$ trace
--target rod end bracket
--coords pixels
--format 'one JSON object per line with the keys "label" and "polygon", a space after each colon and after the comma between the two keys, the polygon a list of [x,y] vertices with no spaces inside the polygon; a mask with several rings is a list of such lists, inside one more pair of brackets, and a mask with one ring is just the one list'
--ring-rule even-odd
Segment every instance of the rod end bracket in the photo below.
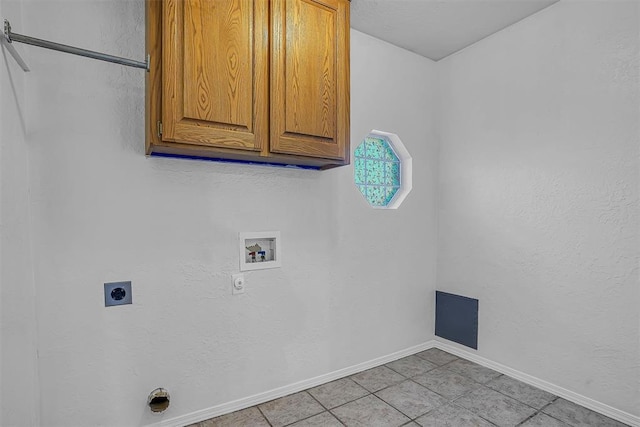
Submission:
{"label": "rod end bracket", "polygon": [[10,22],[6,19],[4,19],[4,36],[7,42],[10,43],[12,42],[11,35],[11,27]]}

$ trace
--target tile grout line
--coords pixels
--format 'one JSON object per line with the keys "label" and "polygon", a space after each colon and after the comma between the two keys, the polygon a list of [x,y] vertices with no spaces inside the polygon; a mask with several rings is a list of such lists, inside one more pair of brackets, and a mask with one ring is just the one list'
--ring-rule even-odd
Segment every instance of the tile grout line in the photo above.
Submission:
{"label": "tile grout line", "polygon": [[[389,384],[378,390],[372,391],[371,391],[363,385],[358,382],[357,380],[353,379],[352,380],[361,387],[368,391],[370,394],[374,394],[393,386],[394,386],[403,382],[408,379],[407,377],[387,367],[387,368],[400,375],[403,377],[403,380]],[[380,365],[380,366],[373,368],[372,368],[368,370],[375,369],[379,367],[386,367],[385,365]],[[356,375],[360,373],[357,373],[351,376],[351,377]],[[369,371],[365,370],[364,372]]]}
{"label": "tile grout line", "polygon": [[333,412],[332,411],[336,409],[364,398],[370,396],[374,394],[372,393],[367,390],[367,394],[365,395],[352,400],[350,400],[341,404],[330,409],[327,410],[333,414]]}
{"label": "tile grout line", "polygon": [[424,415],[425,414],[420,415],[417,417],[412,417],[404,412],[400,409],[385,400],[381,397],[378,396],[374,394],[375,396],[383,402],[397,411],[408,418],[409,418],[409,421],[403,425],[409,424],[420,416]]}
{"label": "tile grout line", "polygon": [[321,402],[311,393],[310,392],[311,389],[307,389],[302,391],[305,392],[307,394],[321,406],[325,411],[329,411],[329,408],[327,407]]}
{"label": "tile grout line", "polygon": [[365,395],[348,401],[341,404],[330,409],[329,410],[330,412],[338,408],[361,399],[369,396],[373,394],[373,392],[372,392],[363,386],[355,380],[352,377],[357,374],[355,374],[344,377],[340,379],[342,379],[346,378],[352,381],[361,388],[366,391]]}
{"label": "tile grout line", "polygon": [[[463,409],[485,421],[494,426],[498,425],[491,421],[474,411],[458,403],[457,402],[457,401],[471,393],[474,390],[469,390],[461,395],[454,398],[450,401],[451,404]],[[482,385],[481,383],[475,382],[478,384]],[[467,378],[469,377],[464,377]]]}
{"label": "tile grout line", "polygon": [[344,426],[344,424],[324,405],[309,392],[310,389],[306,389],[294,394],[304,393],[309,396],[320,405],[323,410],[321,412],[305,417],[299,419],[292,422],[288,424],[282,425],[285,427],[291,426],[299,422],[307,420],[318,415],[322,414],[326,412],[330,413],[333,416]]}
{"label": "tile grout line", "polygon": [[[380,366],[385,366],[405,378],[404,380],[398,383],[392,384],[382,389],[372,393],[382,401],[410,419],[410,421],[403,425],[407,425],[413,422],[416,422],[417,419],[426,415],[437,409],[447,405],[448,404],[454,404],[454,401],[464,396],[473,390],[470,390],[457,397],[451,398],[446,397],[415,381],[413,378],[433,371],[439,368],[443,367],[449,371],[464,377],[482,386],[487,386],[465,375],[449,370],[446,366],[461,359],[457,357],[452,360],[441,365],[420,356],[416,354],[407,356],[405,357],[415,356],[436,366],[413,376],[408,376],[394,369],[386,364]],[[410,381],[419,386],[424,388],[429,391],[446,400],[445,404],[436,406],[428,411],[415,417],[411,417],[411,416],[376,394],[382,391],[402,383],[406,381]],[[480,415],[468,409],[456,404],[456,406],[465,410],[473,414],[486,421],[493,426],[497,425],[486,419]],[[491,378],[487,383],[493,381],[495,378]],[[496,378],[503,376],[501,374]]]}
{"label": "tile grout line", "polygon": [[372,393],[367,390],[367,394],[366,395],[350,401],[344,403],[333,408],[328,410],[340,423],[344,425],[344,424],[337,414],[333,413],[333,410],[337,409],[351,403],[369,396],[373,395],[373,393]]}
{"label": "tile grout line", "polygon": [[[418,385],[427,389],[437,394],[436,392],[425,387],[419,384],[412,380],[413,377],[409,377],[397,371],[393,370],[393,368],[387,366],[384,364],[377,367],[383,366],[402,376],[403,380],[388,385],[380,389],[375,391],[371,391],[368,389],[351,377],[358,374],[358,373],[342,378],[346,378],[350,379],[359,386],[366,390],[367,394],[363,396],[357,398],[346,402],[333,408],[327,410],[333,415],[338,418],[332,411],[336,409],[366,397],[373,396],[391,407],[407,417],[409,420],[405,425],[410,423],[414,421],[421,416],[425,415],[426,413],[414,418],[410,417],[410,416],[383,399],[376,394],[389,388],[396,386],[401,383],[407,381],[411,381]],[[437,368],[438,366],[432,369],[416,375],[421,375]],[[440,396],[446,399],[445,397],[438,394]],[[369,369],[375,369],[375,367]],[[342,424],[341,420],[337,419],[341,422]]]}
{"label": "tile grout line", "polygon": [[[385,367],[395,373],[403,377],[403,380],[388,385],[379,390],[371,391],[359,383],[351,377],[358,374],[358,373],[342,378],[349,378],[361,387],[369,392],[369,394],[345,403],[334,408],[333,409],[343,406],[355,401],[372,395],[410,419],[410,420],[402,426],[415,422],[419,418],[428,414],[431,412],[448,404],[452,404],[469,412],[477,416],[495,427],[496,424],[485,418],[475,412],[456,403],[454,403],[474,390],[469,390],[461,395],[450,399],[413,380],[414,377],[426,374],[440,368],[444,368],[448,371],[468,379],[481,386],[498,393],[514,401],[522,404],[535,410],[534,414],[517,424],[518,426],[541,411],[529,405],[490,387],[487,384],[505,375],[501,374],[482,383],[472,378],[465,374],[451,370],[448,366],[460,360],[466,360],[455,356],[455,359],[440,365],[415,353],[404,357],[367,370],[375,369],[379,367]],[[446,404],[438,406],[416,417],[412,417],[375,394],[398,385],[406,381],[410,381],[430,391],[447,400]],[[387,365],[410,356],[415,356],[436,366],[435,367],[420,373],[413,376],[408,376]],[[342,424],[341,420],[327,408],[308,392],[308,390],[303,390],[306,392],[324,408],[332,414]],[[295,421],[298,422],[311,417]],[[552,403],[557,397],[556,395]],[[475,364],[475,362],[469,362]]]}
{"label": "tile grout line", "polygon": [[406,425],[414,421],[417,425],[417,419],[429,414],[434,411],[448,405],[453,405],[459,408],[472,414],[477,416],[488,423],[492,426],[497,426],[496,424],[478,414],[471,410],[460,405],[455,403],[455,399],[456,400],[462,397],[471,392],[471,391],[466,392],[459,396],[452,398],[448,398],[416,382],[411,379],[408,379],[420,386],[425,388],[441,397],[447,401],[445,404],[437,406],[424,413],[412,418],[407,414],[404,413],[399,409],[387,402],[380,398],[382,400],[386,403],[405,415],[411,419]]}
{"label": "tile grout line", "polygon": [[533,418],[541,412],[537,411],[533,413],[533,414],[526,418],[516,425],[516,427],[519,426],[521,426],[529,420]]}
{"label": "tile grout line", "polygon": [[[472,361],[444,352],[456,358],[441,365],[417,354],[427,352],[430,348],[389,362],[300,391],[310,396],[324,410],[320,412],[285,425],[290,426],[327,412],[337,420],[341,426],[345,426],[344,422],[332,411],[357,401],[372,396],[395,410],[410,420],[400,426],[404,426],[414,423],[419,424],[416,420],[448,405],[454,406],[478,417],[492,426],[497,426],[494,422],[487,419],[473,410],[458,403],[462,398],[479,389],[469,390],[458,396],[449,398],[426,386],[417,382],[414,378],[430,373],[441,368],[449,372],[460,376],[471,381],[475,384],[534,410],[532,414],[513,426],[515,427],[522,426],[530,420],[540,414],[546,415],[555,420],[570,427],[568,423],[543,411],[557,401],[560,397],[548,392],[553,398],[539,409],[500,390],[492,388],[488,385],[503,377],[519,380]],[[407,381],[409,381],[445,399],[446,403],[437,406],[424,413],[413,418],[381,397],[376,394]],[[309,392],[310,390],[343,379],[348,379],[365,391],[365,395],[349,400],[331,408],[325,405]],[[353,377],[363,372],[383,367],[403,378],[378,390],[372,391],[358,382]],[[406,358],[415,356],[435,366],[434,367],[418,374],[411,376],[402,373],[387,365]],[[463,360],[473,365],[477,365],[500,374],[482,383],[471,377],[467,373],[463,373],[450,369],[453,363]],[[259,404],[254,405],[270,427],[274,427],[273,423],[268,419]],[[534,389],[542,390],[534,386],[529,386]]]}
{"label": "tile grout line", "polygon": [[[486,421],[493,426],[497,426],[498,425],[475,411],[460,404],[456,402],[476,390],[471,390],[457,397],[451,401],[451,403],[472,413],[473,414]],[[537,412],[533,414],[514,426],[515,427],[519,426],[525,421],[534,416]],[[484,384],[480,383],[476,381],[479,385],[484,387],[490,390],[495,391]],[[505,395],[503,395],[518,403],[522,403],[515,399]],[[498,393],[501,394],[503,393]],[[529,405],[524,405],[527,406]],[[531,408],[534,409],[536,408]]]}
{"label": "tile grout line", "polygon": [[374,394],[372,395],[375,397],[385,404],[389,406],[403,415],[409,419],[405,424],[402,424],[403,426],[414,421],[414,418],[403,412],[402,411],[380,397]]}
{"label": "tile grout line", "polygon": [[303,391],[313,398],[324,410],[323,412],[311,416],[297,421],[296,422],[302,421],[321,414],[325,412],[329,413],[332,416],[342,425],[344,426],[344,424],[336,415],[332,413],[330,409],[321,402],[314,396],[308,391],[312,389],[308,389]]}
{"label": "tile grout line", "polygon": [[452,402],[452,404],[469,412],[477,416],[488,423],[493,426],[498,426],[497,424],[490,420],[489,420],[481,415],[476,413],[473,411],[461,405]]}
{"label": "tile grout line", "polygon": [[282,427],[285,427],[295,425],[293,424],[298,423],[301,421],[307,420],[323,413],[328,411],[327,410],[322,403],[318,402],[318,400],[309,393],[309,389],[305,390],[303,390],[293,394],[297,394],[304,393],[318,403],[323,410],[324,411],[321,411],[316,414],[309,415],[308,417],[304,417],[294,421],[288,424],[283,425]]}
{"label": "tile grout line", "polygon": [[[469,390],[464,393],[450,400],[450,403],[471,413],[480,418],[488,423],[493,426],[498,426],[495,423],[469,408],[468,408],[456,402],[471,393],[476,390]],[[484,383],[482,383],[462,373],[451,370],[446,368],[448,371],[463,377],[472,381],[481,387],[484,387],[490,390],[494,390],[489,387],[485,385],[505,374],[501,374],[491,379]],[[456,361],[452,361],[446,364],[450,364]],[[518,400],[511,398],[511,399],[519,402]],[[460,359],[461,360],[467,360],[465,359]]]}
{"label": "tile grout line", "polygon": [[[391,384],[381,389],[371,393],[376,397],[402,414],[410,418],[410,421],[404,425],[410,424],[412,422],[416,422],[417,419],[430,413],[431,412],[448,404],[454,404],[454,401],[457,400],[471,392],[472,390],[466,392],[459,396],[452,398],[448,398],[425,386],[414,381],[413,378],[433,371],[442,367],[448,371],[468,379],[481,386],[485,386],[485,384],[479,382],[474,379],[460,373],[448,369],[446,366],[463,359],[456,356],[454,359],[441,365],[418,355],[417,353],[405,357],[415,356],[436,366],[435,367],[426,371],[410,377],[395,370],[387,364],[381,365],[404,377],[404,380],[397,383]],[[448,402],[444,405],[440,405],[416,417],[412,417],[405,413],[401,410],[375,394],[397,385],[406,381],[410,381],[438,395]],[[476,413],[457,404],[455,405],[473,414],[486,421],[493,426],[497,425]],[[500,375],[487,381],[487,383],[498,377],[502,376],[502,373]]]}
{"label": "tile grout line", "polygon": [[542,411],[545,409],[550,406],[557,401],[561,397],[553,395],[556,397],[549,402],[537,411],[537,412],[522,423],[517,426],[521,425],[529,419],[534,417],[537,415],[542,414],[570,427],[571,427],[571,425],[563,420],[551,415],[544,412]]}
{"label": "tile grout line", "polygon": [[[498,393],[506,397],[531,408],[537,411],[533,415],[524,420],[523,422],[534,416],[544,408],[551,404],[553,402],[558,399],[558,396],[554,395],[551,393],[545,392],[552,395],[553,399],[545,404],[541,409],[537,408],[512,396],[510,396],[500,390],[495,389],[487,385],[490,383],[503,376],[514,379],[505,374],[501,374],[501,375],[495,378],[490,380],[486,383],[482,385],[489,389]],[[529,386],[535,389],[539,390],[541,389],[535,388],[537,387]],[[518,424],[519,425],[522,423]]]}
{"label": "tile grout line", "polygon": [[255,405],[255,406],[261,414],[269,426],[273,427],[273,425],[266,416],[260,407],[260,405]]}
{"label": "tile grout line", "polygon": [[[559,398],[551,393],[554,397],[552,400],[539,409],[528,404],[514,397],[508,395],[504,393],[500,390],[495,389],[489,386],[489,383],[493,382],[499,378],[504,376],[508,378],[513,378],[505,374],[500,373],[500,375],[490,379],[484,383],[482,383],[464,374],[459,372],[453,371],[447,368],[451,372],[455,373],[462,376],[475,382],[481,386],[500,394],[516,402],[526,406],[536,411],[515,426],[519,426],[542,411],[542,409],[548,406],[553,402]],[[460,396],[456,397],[452,402],[456,401],[463,397],[470,392],[470,391]],[[473,411],[471,412],[483,419],[495,425],[495,424],[481,416]],[[455,361],[451,361],[446,364],[450,364]],[[470,361],[470,363],[477,364],[477,363]],[[458,404],[456,405],[460,407],[464,407]],[[533,388],[537,389],[536,387],[530,386]],[[459,358],[462,360],[467,360],[463,359]],[[519,380],[513,379],[517,381]],[[468,410],[470,409],[464,408]]]}

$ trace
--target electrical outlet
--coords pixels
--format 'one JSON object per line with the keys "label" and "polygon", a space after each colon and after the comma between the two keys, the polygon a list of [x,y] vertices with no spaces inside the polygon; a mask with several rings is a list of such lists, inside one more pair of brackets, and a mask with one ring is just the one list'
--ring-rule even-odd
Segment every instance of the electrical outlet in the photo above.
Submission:
{"label": "electrical outlet", "polygon": [[239,273],[237,274],[233,274],[232,277],[232,293],[233,295],[246,293],[245,292],[245,280],[244,275],[243,273]]}
{"label": "electrical outlet", "polygon": [[125,281],[123,282],[118,282],[104,283],[104,287],[105,307],[129,304],[132,304],[132,298],[131,281]]}

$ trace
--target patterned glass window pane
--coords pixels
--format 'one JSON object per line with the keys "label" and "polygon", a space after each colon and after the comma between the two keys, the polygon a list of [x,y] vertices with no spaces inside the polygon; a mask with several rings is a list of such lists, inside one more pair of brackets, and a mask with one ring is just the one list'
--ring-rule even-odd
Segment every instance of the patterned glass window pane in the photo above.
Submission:
{"label": "patterned glass window pane", "polygon": [[400,186],[400,163],[396,162],[387,162],[385,165],[386,170],[385,173],[385,180],[384,184],[389,186],[398,187]]}
{"label": "patterned glass window pane", "polygon": [[372,206],[384,207],[389,204],[400,188],[401,182],[401,162],[390,144],[385,138],[369,136],[354,150],[354,180],[363,195]]}
{"label": "patterned glass window pane", "polygon": [[360,158],[356,157],[354,164],[355,164],[355,171],[354,175],[355,183],[359,185],[361,184],[365,184],[365,174],[366,166],[365,168],[366,161],[364,158]]}
{"label": "patterned glass window pane", "polygon": [[387,187],[386,192],[385,206],[389,204],[399,189],[399,187]]}

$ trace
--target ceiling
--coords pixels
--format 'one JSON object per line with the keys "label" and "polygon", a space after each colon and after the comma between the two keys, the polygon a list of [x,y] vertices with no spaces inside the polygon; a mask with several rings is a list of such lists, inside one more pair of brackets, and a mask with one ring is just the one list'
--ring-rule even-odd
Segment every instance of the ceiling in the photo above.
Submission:
{"label": "ceiling", "polygon": [[559,0],[351,0],[351,27],[357,30],[411,51],[436,61],[470,45],[558,1]]}

